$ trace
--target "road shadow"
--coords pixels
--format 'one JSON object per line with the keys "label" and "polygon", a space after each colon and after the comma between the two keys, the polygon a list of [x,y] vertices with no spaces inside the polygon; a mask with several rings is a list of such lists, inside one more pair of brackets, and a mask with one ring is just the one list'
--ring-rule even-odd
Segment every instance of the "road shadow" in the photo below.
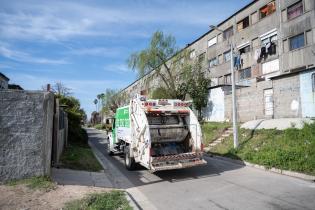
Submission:
{"label": "road shadow", "polygon": [[240,169],[245,166],[238,164],[234,164],[229,162],[216,159],[208,156],[204,156],[205,160],[208,161],[206,165],[183,169],[174,170],[162,171],[151,173],[145,168],[141,166],[137,166],[135,170],[129,171],[125,168],[123,159],[123,155],[108,156],[106,151],[107,145],[106,134],[94,129],[88,129],[89,141],[103,154],[105,158],[109,161],[131,182],[133,186],[127,186],[122,188],[134,187],[152,184],[160,182],[167,182],[171,183],[184,181],[189,180],[198,179],[202,179],[210,177],[219,176],[223,173],[228,171]]}

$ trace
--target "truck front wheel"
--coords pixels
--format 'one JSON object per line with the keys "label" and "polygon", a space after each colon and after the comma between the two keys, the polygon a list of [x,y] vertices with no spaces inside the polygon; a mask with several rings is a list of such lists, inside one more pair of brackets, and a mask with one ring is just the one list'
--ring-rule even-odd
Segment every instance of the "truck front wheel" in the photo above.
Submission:
{"label": "truck front wheel", "polygon": [[124,157],[125,161],[125,165],[128,170],[133,170],[135,167],[135,161],[133,157],[130,157],[130,151],[129,146],[126,146],[125,149],[124,155],[125,159]]}

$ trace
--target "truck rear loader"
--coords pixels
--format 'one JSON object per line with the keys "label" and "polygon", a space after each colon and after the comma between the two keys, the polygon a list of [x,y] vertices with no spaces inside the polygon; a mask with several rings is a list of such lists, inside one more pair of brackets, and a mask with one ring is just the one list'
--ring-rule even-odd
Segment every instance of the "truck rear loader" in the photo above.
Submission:
{"label": "truck rear loader", "polygon": [[118,108],[115,115],[112,131],[108,136],[108,140],[107,151],[110,156],[116,153],[123,153],[126,167],[129,170],[133,170],[136,164],[140,164],[152,172],[164,170],[178,169],[207,164],[203,157],[203,153],[202,134],[200,125],[194,113],[189,107],[189,103],[180,100],[172,99],[146,100],[145,96],[136,96],[138,97],[130,101],[130,105]]}

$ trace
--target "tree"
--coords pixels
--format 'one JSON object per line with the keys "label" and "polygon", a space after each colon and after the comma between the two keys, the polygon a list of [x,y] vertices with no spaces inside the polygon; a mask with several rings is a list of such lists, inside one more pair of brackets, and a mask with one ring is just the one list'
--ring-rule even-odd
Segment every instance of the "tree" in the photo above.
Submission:
{"label": "tree", "polygon": [[[134,70],[138,71],[138,76],[141,77],[147,74],[155,69],[155,73],[164,83],[165,89],[172,98],[182,98],[183,94],[179,83],[181,82],[179,76],[178,72],[180,65],[178,65],[178,61],[184,56],[184,53],[178,53],[175,38],[171,35],[164,35],[162,31],[158,31],[153,34],[149,46],[145,49],[131,54],[128,60],[128,66]],[[169,62],[170,57],[174,57],[174,62]]]}
{"label": "tree", "polygon": [[207,78],[203,71],[202,70],[202,63],[201,61],[197,61],[192,65],[190,66],[190,70],[189,68],[186,73],[187,81],[187,92],[190,96],[192,98],[194,107],[198,112],[198,119],[202,121],[202,114],[201,116],[202,108],[203,108],[207,105],[208,93],[208,88],[210,84],[211,80]]}
{"label": "tree", "polygon": [[163,81],[163,85],[161,85],[154,90],[151,95],[152,98],[174,98],[184,100],[188,93],[193,100],[193,104],[198,113],[198,118],[201,119],[201,109],[207,105],[208,86],[211,79],[207,79],[202,70],[206,60],[201,56],[194,60],[189,58],[189,51],[186,49],[179,51],[175,45],[175,38],[170,35],[164,35],[163,32],[157,31],[152,36],[149,46],[145,49],[131,54],[128,60],[128,66],[134,70],[137,70],[140,77],[149,73],[153,70],[156,75]]}
{"label": "tree", "polygon": [[102,110],[100,111],[106,115],[108,115],[112,113],[115,113],[117,108],[125,104],[127,99],[127,97],[125,93],[118,90],[116,90],[108,88],[109,89],[106,89],[105,93],[99,95],[102,95],[101,99],[102,101]]}
{"label": "tree", "polygon": [[93,103],[95,104],[96,108],[96,113],[98,111],[97,108],[98,100],[96,99],[94,99]]}
{"label": "tree", "polygon": [[69,92],[72,90],[71,89],[67,87],[62,83],[60,82],[56,82],[52,87],[52,90],[55,94],[65,96],[69,96],[73,93]]}
{"label": "tree", "polygon": [[81,128],[82,123],[86,121],[87,117],[85,111],[81,108],[79,100],[72,96],[70,96],[56,95],[59,100],[60,105],[65,105],[64,109],[67,114],[68,120],[68,139],[71,144],[79,144],[85,146],[87,145],[87,140],[88,138],[86,133],[84,129]]}

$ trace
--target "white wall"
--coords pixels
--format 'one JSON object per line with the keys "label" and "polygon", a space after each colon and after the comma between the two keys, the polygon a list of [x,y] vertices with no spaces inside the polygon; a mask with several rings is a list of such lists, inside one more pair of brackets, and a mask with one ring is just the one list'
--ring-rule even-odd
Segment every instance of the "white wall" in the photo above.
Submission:
{"label": "white wall", "polygon": [[205,120],[208,121],[214,121],[221,122],[225,120],[224,111],[225,110],[224,103],[224,92],[221,87],[219,87],[217,88],[211,89],[209,90],[208,101],[207,107],[204,108],[202,112]]}

